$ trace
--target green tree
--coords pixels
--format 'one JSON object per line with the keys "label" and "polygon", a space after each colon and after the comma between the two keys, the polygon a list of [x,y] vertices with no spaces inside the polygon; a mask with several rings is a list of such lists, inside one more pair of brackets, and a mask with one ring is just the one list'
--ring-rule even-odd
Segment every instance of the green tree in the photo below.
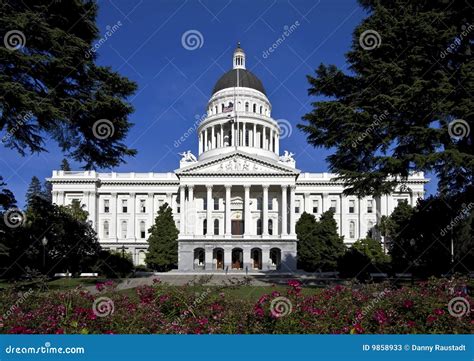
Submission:
{"label": "green tree", "polygon": [[52,185],[48,180],[44,181],[43,186],[42,192],[43,196],[44,199],[51,203],[52,201]]}
{"label": "green tree", "polygon": [[334,65],[319,65],[314,76],[308,76],[310,96],[318,97],[313,104],[314,109],[303,117],[304,123],[298,126],[306,133],[308,142],[315,147],[335,148],[335,152],[327,158],[330,170],[340,175],[348,188],[346,192],[364,195],[390,192],[413,171],[433,171],[439,179],[439,190],[444,193],[462,192],[473,182],[474,158],[473,152],[474,126],[473,116],[474,102],[474,77],[473,42],[474,26],[468,23],[472,8],[468,2],[456,1],[449,7],[444,0],[421,1],[403,1],[358,0],[369,15],[354,30],[351,49],[346,55],[348,72],[343,71]]}
{"label": "green tree", "polygon": [[64,158],[61,163],[60,169],[63,171],[71,171],[70,165],[67,159],[65,158]]}
{"label": "green tree", "polygon": [[[19,0],[0,0],[0,32],[4,37],[5,46],[0,47],[0,130],[9,132],[10,136],[5,145],[24,155],[29,152],[36,153],[44,151],[45,137],[56,141],[63,152],[73,159],[84,164],[84,168],[113,167],[123,162],[125,156],[135,155],[135,150],[129,149],[123,142],[131,126],[128,118],[133,109],[127,98],[135,92],[136,84],[107,67],[96,65],[96,53],[90,50],[100,35],[96,23],[98,7],[96,2],[87,0],[61,1],[40,0],[27,2]],[[12,31],[17,32],[7,38],[6,34]]]}
{"label": "green tree", "polygon": [[335,270],[337,266],[338,259],[343,255],[345,248],[342,237],[338,236],[337,224],[334,218],[334,213],[330,210],[321,215],[320,221],[316,221],[314,216],[304,212],[301,216],[296,225],[296,230],[298,241],[298,266],[304,270],[310,272],[318,271]]}
{"label": "green tree", "polygon": [[89,214],[85,209],[84,211],[85,205],[81,204],[79,200],[74,199],[71,203],[70,205],[64,206],[60,206],[61,210],[71,215],[72,217],[80,222],[86,222]]}
{"label": "green tree", "polygon": [[29,205],[32,199],[36,197],[40,197],[44,195],[43,194],[41,183],[39,179],[35,176],[32,177],[32,178],[29,186],[26,193],[26,201],[27,205]]}
{"label": "green tree", "polygon": [[145,261],[148,267],[161,271],[167,271],[173,268],[177,265],[178,257],[178,243],[177,241],[179,232],[175,224],[173,217],[172,210],[165,202],[160,208],[154,224],[149,231],[150,235],[148,239],[149,247],[147,252]]}
{"label": "green tree", "polygon": [[3,180],[3,177],[0,176],[0,212],[3,212],[15,206],[16,204],[16,200],[12,192],[9,190],[5,188],[6,184]]}
{"label": "green tree", "polygon": [[383,250],[381,243],[377,240],[370,238],[363,239],[359,239],[351,246],[356,250],[361,253],[367,256],[370,261],[375,265],[383,265],[389,262],[390,258]]}

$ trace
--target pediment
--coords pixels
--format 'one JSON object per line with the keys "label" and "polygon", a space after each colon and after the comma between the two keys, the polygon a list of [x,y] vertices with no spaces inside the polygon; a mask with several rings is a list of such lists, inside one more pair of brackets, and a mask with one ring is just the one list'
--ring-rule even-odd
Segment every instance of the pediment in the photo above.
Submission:
{"label": "pediment", "polygon": [[221,156],[208,160],[195,162],[188,166],[175,171],[177,175],[202,175],[206,174],[225,175],[254,174],[283,175],[295,175],[299,173],[299,171],[281,164],[277,161],[259,158],[237,152],[223,156]]}

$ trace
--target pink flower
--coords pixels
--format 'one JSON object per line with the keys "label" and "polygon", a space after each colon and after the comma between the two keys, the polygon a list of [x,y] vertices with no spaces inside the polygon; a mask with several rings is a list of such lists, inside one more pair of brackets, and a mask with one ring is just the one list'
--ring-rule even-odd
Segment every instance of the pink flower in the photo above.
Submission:
{"label": "pink flower", "polygon": [[414,304],[415,303],[411,300],[407,300],[409,299],[405,300],[403,303],[403,306],[408,309],[412,308]]}
{"label": "pink flower", "polygon": [[442,315],[446,312],[442,309],[438,309],[440,308],[436,309],[435,308],[434,313],[437,315]]}

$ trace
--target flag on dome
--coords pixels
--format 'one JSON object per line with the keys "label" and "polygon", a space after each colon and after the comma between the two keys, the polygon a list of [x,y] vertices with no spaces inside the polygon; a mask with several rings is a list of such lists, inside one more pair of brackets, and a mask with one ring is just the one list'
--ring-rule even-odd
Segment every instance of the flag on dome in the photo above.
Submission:
{"label": "flag on dome", "polygon": [[224,105],[223,109],[223,113],[230,112],[234,111],[233,110],[233,105],[234,104],[230,103],[229,104],[226,108]]}

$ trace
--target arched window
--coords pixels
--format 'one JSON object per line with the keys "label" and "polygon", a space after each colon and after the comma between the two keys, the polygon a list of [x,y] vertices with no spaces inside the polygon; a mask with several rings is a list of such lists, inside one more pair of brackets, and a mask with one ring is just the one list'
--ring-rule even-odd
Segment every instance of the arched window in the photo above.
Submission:
{"label": "arched window", "polygon": [[127,238],[127,221],[122,221],[121,226],[121,237],[123,238]]}
{"label": "arched window", "polygon": [[264,107],[260,106],[260,114],[263,114],[263,108]]}
{"label": "arched window", "polygon": [[140,238],[144,239],[145,237],[146,239],[146,230],[145,221],[141,221],[140,224]]}
{"label": "arched window", "polygon": [[223,104],[221,104],[221,109],[223,113],[224,111],[225,105]]}
{"label": "arched window", "polygon": [[218,112],[218,106],[215,106],[215,114],[219,113]]}
{"label": "arched window", "polygon": [[268,221],[268,231],[269,235],[273,235],[273,221],[274,220],[270,219]]}
{"label": "arched window", "polygon": [[219,221],[220,220],[216,219],[214,221],[214,233],[215,235],[219,235]]}
{"label": "arched window", "polygon": [[354,221],[350,221],[349,226],[349,238],[355,238],[355,223]]}
{"label": "arched window", "polygon": [[109,236],[109,223],[108,221],[104,221],[103,228],[103,232],[104,238],[108,238]]}
{"label": "arched window", "polygon": [[207,219],[204,219],[203,222],[203,235],[206,235],[207,233]]}
{"label": "arched window", "polygon": [[262,221],[263,220],[259,219],[257,221],[257,235],[262,235]]}
{"label": "arched window", "polygon": [[256,113],[257,105],[255,104],[253,104],[253,112]]}
{"label": "arched window", "polygon": [[249,110],[249,104],[247,101],[245,104],[245,111],[248,112]]}

